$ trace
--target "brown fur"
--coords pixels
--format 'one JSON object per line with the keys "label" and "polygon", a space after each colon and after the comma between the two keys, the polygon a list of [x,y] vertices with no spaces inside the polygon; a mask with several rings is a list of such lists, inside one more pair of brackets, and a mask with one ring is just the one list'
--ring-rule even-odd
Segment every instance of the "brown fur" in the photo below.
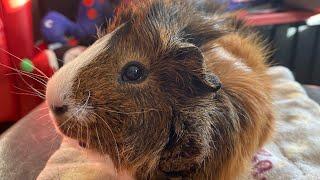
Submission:
{"label": "brown fur", "polygon": [[[141,2],[135,1],[128,7],[119,9],[116,17],[107,30],[107,34],[113,32],[110,40],[105,46],[105,51],[101,52],[91,63],[79,71],[70,97],[79,103],[83,103],[87,96],[87,91],[91,92],[89,103],[94,114],[88,115],[86,122],[77,122],[63,123],[69,117],[57,118],[57,123],[61,131],[66,135],[86,142],[90,148],[109,154],[118,168],[128,170],[134,173],[138,179],[158,179],[175,177],[197,179],[234,179],[243,175],[249,170],[252,156],[269,138],[273,128],[273,113],[270,94],[271,88],[270,80],[266,73],[266,54],[259,40],[242,27],[230,15],[222,13],[215,9],[204,9],[201,3],[188,3],[184,1],[154,0],[148,0]],[[119,74],[123,66],[133,60],[141,62],[148,70],[148,77],[142,82],[134,84],[119,83]],[[222,47],[253,70],[248,72],[234,66],[234,62],[225,59],[214,51],[217,47]],[[222,88],[218,92],[219,80],[222,84]],[[85,130],[79,133],[80,128]]]}

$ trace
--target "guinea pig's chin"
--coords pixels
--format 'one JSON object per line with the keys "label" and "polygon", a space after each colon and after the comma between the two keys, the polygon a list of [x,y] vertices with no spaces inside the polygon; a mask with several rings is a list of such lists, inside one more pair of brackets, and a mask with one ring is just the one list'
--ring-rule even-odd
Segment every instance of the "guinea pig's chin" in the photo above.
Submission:
{"label": "guinea pig's chin", "polygon": [[74,123],[72,125],[71,120],[70,118],[68,121],[64,120],[64,118],[62,117],[57,117],[51,114],[54,114],[50,112],[50,114],[54,123],[56,130],[62,134],[66,136],[70,136],[71,134],[70,135],[71,130],[69,133],[68,129],[72,127]]}
{"label": "guinea pig's chin", "polygon": [[57,132],[64,136],[80,141],[84,140],[82,138],[89,136],[87,135],[86,126],[83,124],[79,123],[72,119],[68,119],[67,121],[63,120],[60,118],[55,118],[54,121],[55,121],[55,125]]}
{"label": "guinea pig's chin", "polygon": [[53,120],[56,128],[58,132],[65,136],[69,137],[73,139],[82,140],[78,138],[85,137],[87,137],[87,132],[89,132],[85,129],[88,128],[94,121],[84,115],[75,115],[67,114],[59,116],[55,116],[54,113],[50,112],[51,119]]}

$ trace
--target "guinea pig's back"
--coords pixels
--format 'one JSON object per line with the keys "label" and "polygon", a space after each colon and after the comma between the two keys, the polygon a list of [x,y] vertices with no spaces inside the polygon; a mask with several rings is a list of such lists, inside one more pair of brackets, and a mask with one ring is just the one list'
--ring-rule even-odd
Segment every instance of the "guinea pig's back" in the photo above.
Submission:
{"label": "guinea pig's back", "polygon": [[259,85],[264,89],[263,92],[269,96],[271,92],[271,80],[266,72],[269,65],[267,61],[269,52],[267,48],[256,34],[250,35],[244,35],[240,32],[234,32],[221,37],[214,41],[207,43],[203,48],[204,54],[206,58],[206,63],[208,70],[213,72],[219,77],[225,87],[230,83],[234,83],[232,82],[237,80],[233,78],[242,78],[245,80],[249,80],[251,79],[257,82],[253,84]]}
{"label": "guinea pig's back", "polygon": [[[234,153],[227,163],[221,166],[225,166],[220,173],[219,177],[223,177],[223,179],[232,179],[233,175],[242,172],[249,172],[244,169],[250,169],[250,160],[255,152],[264,145],[271,136],[274,125],[274,119],[271,94],[271,80],[266,71],[268,67],[267,60],[267,52],[255,36],[242,36],[240,33],[236,32],[224,36],[207,44],[202,48],[204,53],[206,66],[207,70],[217,75],[222,83],[222,88],[220,93],[224,95],[236,110],[239,117],[240,130],[231,135],[237,142],[234,148]],[[242,118],[244,113],[246,117]]]}

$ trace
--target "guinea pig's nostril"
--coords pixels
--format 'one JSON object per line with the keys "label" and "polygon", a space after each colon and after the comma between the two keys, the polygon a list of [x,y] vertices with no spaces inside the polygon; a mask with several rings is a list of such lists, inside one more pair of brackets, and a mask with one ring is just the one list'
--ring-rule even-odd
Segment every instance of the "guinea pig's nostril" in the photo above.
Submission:
{"label": "guinea pig's nostril", "polygon": [[68,106],[66,105],[62,105],[64,106],[52,106],[51,108],[52,110],[55,115],[62,115],[66,112],[68,111]]}

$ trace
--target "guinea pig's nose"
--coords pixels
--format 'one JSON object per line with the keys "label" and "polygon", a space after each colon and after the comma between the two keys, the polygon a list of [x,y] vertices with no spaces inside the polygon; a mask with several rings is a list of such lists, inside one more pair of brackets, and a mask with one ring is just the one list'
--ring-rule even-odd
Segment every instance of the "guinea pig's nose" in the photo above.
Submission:
{"label": "guinea pig's nose", "polygon": [[60,106],[52,106],[51,108],[54,114],[58,116],[61,115],[62,115],[68,111],[68,106],[67,105],[64,105]]}

